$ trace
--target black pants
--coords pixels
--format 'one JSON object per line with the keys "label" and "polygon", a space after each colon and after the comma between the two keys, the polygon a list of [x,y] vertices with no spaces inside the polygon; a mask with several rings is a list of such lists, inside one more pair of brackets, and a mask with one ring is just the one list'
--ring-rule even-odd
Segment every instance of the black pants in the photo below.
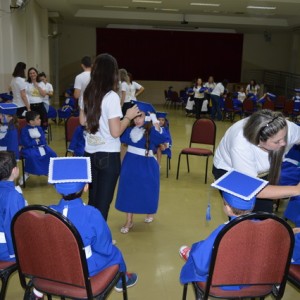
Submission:
{"label": "black pants", "polygon": [[201,114],[202,106],[205,99],[206,98],[194,98],[195,105],[195,109],[196,119],[199,119]]}
{"label": "black pants", "polygon": [[30,109],[33,111],[37,112],[40,116],[41,122],[41,126],[44,130],[47,129],[48,125],[48,121],[47,114],[44,104],[41,102],[42,103],[30,104]]}
{"label": "black pants", "polygon": [[[273,212],[273,206],[274,202],[272,199],[268,199],[256,198],[255,206],[254,207],[253,212],[257,212],[259,211],[271,213]],[[227,173],[227,171],[222,169],[217,169],[214,165],[213,168],[212,172],[216,180],[226,173]],[[220,194],[222,195],[222,193],[220,190]],[[263,178],[261,179],[265,179],[267,178]]]}
{"label": "black pants", "polygon": [[91,161],[92,181],[89,188],[89,199],[88,204],[93,206],[98,209],[101,213],[104,219],[107,221],[110,205],[113,199],[115,188],[120,172],[121,165],[120,156],[120,152],[98,152],[93,154],[85,153],[85,156],[90,157]]}

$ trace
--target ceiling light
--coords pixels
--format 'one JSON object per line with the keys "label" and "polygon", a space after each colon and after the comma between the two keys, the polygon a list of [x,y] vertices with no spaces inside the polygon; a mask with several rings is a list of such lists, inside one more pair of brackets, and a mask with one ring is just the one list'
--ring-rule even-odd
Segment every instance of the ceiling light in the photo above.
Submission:
{"label": "ceiling light", "polygon": [[161,11],[175,11],[175,12],[179,11],[179,9],[165,8],[154,8],[154,10]]}
{"label": "ceiling light", "polygon": [[269,7],[259,6],[247,6],[247,9],[255,9],[270,10],[275,10],[276,8],[277,7],[273,7],[267,6]]}
{"label": "ceiling light", "polygon": [[126,6],[118,6],[110,5],[106,5],[102,7],[107,8],[114,8],[123,9],[127,9],[130,7]]}
{"label": "ceiling light", "polygon": [[199,3],[195,2],[197,3],[190,3],[190,5],[197,6],[204,6],[219,7],[220,5],[221,4],[207,3]]}
{"label": "ceiling light", "polygon": [[161,1],[144,0],[132,0],[132,2],[137,3],[149,3],[156,4],[160,4],[163,2]]}

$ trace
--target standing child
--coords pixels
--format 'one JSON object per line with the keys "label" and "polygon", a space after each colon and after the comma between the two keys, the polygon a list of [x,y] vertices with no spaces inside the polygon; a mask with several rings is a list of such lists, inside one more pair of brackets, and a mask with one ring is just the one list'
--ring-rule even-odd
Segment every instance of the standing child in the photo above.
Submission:
{"label": "standing child", "polygon": [[15,261],[15,257],[10,228],[12,219],[16,213],[26,205],[26,202],[21,193],[16,190],[15,186],[14,181],[19,175],[19,169],[17,166],[16,160],[13,152],[4,151],[0,151],[0,217],[0,261]]}
{"label": "standing child", "polygon": [[171,149],[172,145],[172,140],[169,128],[169,123],[167,119],[166,120],[167,113],[163,112],[158,112],[157,111],[156,116],[159,122],[159,126],[164,129],[166,135],[168,136],[165,142],[159,145],[159,146],[156,153],[157,155],[157,159],[159,166],[161,162],[161,156],[164,154],[166,154],[170,160],[172,155]]}
{"label": "standing child", "polygon": [[[220,231],[221,231],[228,222],[218,227],[204,240],[194,243],[191,248],[187,246],[182,246],[179,251],[180,255],[186,262],[181,271],[180,276],[180,280],[183,284],[191,282],[206,282],[209,272],[212,251],[215,240]],[[228,192],[222,192],[223,198],[223,209],[226,215],[230,218],[229,222],[239,216],[249,214],[253,209],[257,198],[253,195],[248,201],[241,198],[242,196],[238,194],[234,195]],[[239,175],[232,180],[227,176],[227,182],[231,182],[231,186],[236,186],[236,182],[242,178]],[[256,195],[267,182],[262,182],[261,186],[258,189],[256,184],[252,194]],[[248,180],[260,180],[258,179],[247,176]],[[234,291],[238,287],[234,286],[232,288]],[[228,187],[227,191],[231,189]]]}
{"label": "standing child", "polygon": [[[21,131],[21,142],[22,148],[21,152],[25,160],[25,182],[28,178],[29,174],[40,175],[48,176],[48,169],[49,165],[50,157],[57,157],[56,153],[48,146],[46,140],[45,135],[40,125],[41,125],[40,115],[34,111],[30,111],[26,113],[26,118],[27,124]],[[23,183],[23,179],[21,176],[19,183],[21,186]]]}
{"label": "standing child", "polygon": [[15,104],[11,103],[1,103],[0,106],[0,151],[13,151],[17,160],[19,159],[19,151],[18,134],[17,123],[18,123],[16,115],[17,110],[17,106]]}
{"label": "standing child", "polygon": [[[153,216],[156,212],[158,207],[160,183],[159,166],[155,158],[153,153],[159,145],[165,142],[168,137],[164,129],[160,127],[152,105],[147,103],[137,101],[133,103],[137,105],[140,114],[134,120],[134,125],[126,129],[121,137],[121,142],[128,145],[128,149],[123,161],[121,171],[115,208],[126,213],[126,221],[124,225],[121,229],[121,233],[128,233],[133,226],[133,213],[142,214],[147,214],[144,222],[150,223],[154,220]],[[150,113],[146,122],[146,113]]]}
{"label": "standing child", "polygon": [[[85,205],[81,197],[83,192],[88,191],[88,183],[91,182],[91,173],[90,158],[84,157],[60,157],[50,159],[48,182],[54,185],[57,192],[61,195],[61,199],[57,205],[51,205],[50,208],[64,215],[77,229],[82,239],[84,245],[87,258],[88,271],[90,276],[94,276],[105,269],[114,265],[119,265],[120,272],[126,272],[126,266],[121,252],[117,247],[113,245],[111,233],[107,224],[98,210],[91,206]],[[135,285],[138,279],[137,274],[133,273],[126,273],[127,287]],[[34,289],[32,295],[31,299],[41,299],[43,294]],[[118,292],[122,292],[122,283],[120,279],[115,288]]]}
{"label": "standing child", "polygon": [[43,82],[45,84],[45,88],[46,94],[43,99],[43,103],[47,113],[48,113],[50,104],[50,99],[53,95],[54,92],[52,84],[48,82],[46,75],[44,72],[42,72],[38,74],[38,76],[39,80]]}
{"label": "standing child", "polygon": [[187,91],[188,96],[187,103],[185,108],[186,112],[186,116],[188,117],[193,116],[195,111],[194,108],[194,103],[195,105],[194,98],[194,93],[193,88],[189,88]]}

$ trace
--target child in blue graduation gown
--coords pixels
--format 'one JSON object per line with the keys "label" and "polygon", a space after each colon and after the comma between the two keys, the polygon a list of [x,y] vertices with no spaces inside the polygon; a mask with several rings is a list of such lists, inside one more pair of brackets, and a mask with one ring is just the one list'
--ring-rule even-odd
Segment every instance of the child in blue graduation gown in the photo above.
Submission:
{"label": "child in blue graduation gown", "polygon": [[10,228],[12,219],[16,213],[26,205],[26,202],[23,196],[20,192],[16,190],[15,186],[14,181],[19,175],[19,169],[18,169],[14,153],[5,151],[0,151],[0,260],[5,261],[15,261],[15,257]]}
{"label": "child in blue graduation gown", "polygon": [[160,166],[160,164],[162,155],[167,155],[170,160],[172,156],[171,148],[172,146],[172,140],[169,128],[169,123],[167,119],[166,120],[167,113],[163,112],[158,112],[157,111],[156,116],[159,122],[160,127],[164,129],[164,131],[167,136],[167,137],[166,141],[162,144],[160,144],[158,148],[156,153],[157,155],[157,160]]}
{"label": "child in blue graduation gown", "polygon": [[86,131],[85,130],[85,126],[80,125],[78,126],[77,126],[74,132],[70,143],[68,149],[68,151],[73,153],[73,156],[84,156],[85,140]]}
{"label": "child in blue graduation gown", "polygon": [[59,121],[64,120],[68,118],[73,114],[75,107],[75,100],[73,97],[73,89],[67,89],[65,92],[65,100],[63,106],[59,109],[57,110]]}
{"label": "child in blue graduation gown", "polygon": [[38,113],[34,111],[30,111],[26,113],[26,118],[27,124],[21,131],[21,136],[22,154],[25,159],[25,166],[26,178],[28,178],[28,174],[43,175],[48,175],[49,161],[51,157],[57,157],[56,153],[48,146],[46,140],[45,135],[41,126],[40,127],[41,122],[40,117]]}
{"label": "child in blue graduation gown", "polygon": [[[91,182],[91,173],[90,158],[84,157],[59,157],[50,159],[48,183],[54,184],[56,191],[60,194],[62,198],[57,205],[51,205],[50,208],[62,214],[71,221],[78,231],[82,239],[85,249],[89,275],[93,276],[113,265],[119,265],[120,272],[126,272],[126,266],[121,251],[113,244],[110,230],[106,222],[99,211],[95,208],[85,204],[81,198],[82,193],[88,191],[88,183]],[[134,273],[126,273],[127,283],[127,287],[133,286],[137,281],[137,275]],[[120,280],[115,287],[118,292],[122,291],[122,285]],[[39,291],[33,290],[36,296],[42,296]]]}
{"label": "child in blue graduation gown", "polygon": [[[168,137],[164,129],[160,127],[153,106],[145,102],[134,101],[141,114],[134,119],[134,125],[126,129],[121,138],[121,142],[128,145],[127,152],[122,163],[118,190],[115,207],[119,210],[126,213],[126,223],[121,229],[121,233],[128,233],[133,225],[133,214],[147,214],[144,222],[149,223],[153,221],[153,214],[157,213],[159,199],[160,179],[159,170],[159,166],[154,156],[154,152],[160,144],[164,143]],[[151,116],[145,116],[149,111]],[[144,121],[148,119],[152,121]]]}
{"label": "child in blue graduation gown", "polygon": [[[208,276],[211,259],[212,249],[213,251],[213,245],[217,236],[219,233],[227,223],[227,222],[218,227],[204,240],[194,243],[191,248],[183,245],[180,249],[180,256],[187,261],[186,262],[181,271],[180,276],[180,282],[183,284],[191,282],[206,282]],[[256,198],[254,196],[248,200],[244,200],[239,197],[223,191],[224,207],[224,211],[230,218],[229,222],[241,215],[248,214],[253,210],[255,203]],[[233,286],[231,287],[226,287],[227,291],[229,289],[236,290],[241,288],[238,286]]]}
{"label": "child in blue graduation gown", "polygon": [[0,106],[0,151],[13,151],[17,160],[19,159],[19,145],[18,138],[17,119],[15,115],[16,115],[17,107],[15,104],[11,103],[1,103]]}

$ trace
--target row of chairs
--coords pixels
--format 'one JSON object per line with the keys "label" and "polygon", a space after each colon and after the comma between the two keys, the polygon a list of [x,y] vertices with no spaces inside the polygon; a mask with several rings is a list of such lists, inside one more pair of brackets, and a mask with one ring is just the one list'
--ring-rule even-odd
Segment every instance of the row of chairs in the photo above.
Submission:
{"label": "row of chairs", "polygon": [[175,91],[170,91],[168,94],[167,90],[164,90],[164,94],[165,100],[164,107],[169,108],[176,108],[174,109],[180,108],[184,108],[185,104],[186,104],[184,94],[183,96],[183,92],[185,93],[185,91],[182,91],[181,90],[180,95]]}
{"label": "row of chairs", "polygon": [[[2,285],[0,299],[5,299],[8,279],[12,273],[18,270],[21,285],[25,290],[24,300],[28,297],[33,287],[47,295],[50,300],[52,295],[59,296],[62,300],[66,297],[74,299],[106,299],[112,289],[121,277],[123,284],[123,299],[127,300],[127,294],[125,274],[119,271],[119,265],[114,265],[104,270],[95,276],[89,277],[84,247],[80,235],[72,223],[61,214],[41,205],[31,205],[22,209],[14,216],[11,227],[14,247],[16,256],[16,263],[0,262]],[[252,213],[235,219],[224,227],[218,235],[214,243],[208,277],[206,282],[192,282],[195,293],[195,299],[207,299],[211,296],[224,299],[233,298],[237,299],[263,297],[271,294],[277,299],[282,299],[284,293],[287,280],[300,289],[300,265],[290,265],[294,244],[294,234],[287,222],[273,214],[265,213]],[[220,286],[239,286],[244,284],[244,288],[234,291],[224,290]],[[182,300],[186,300],[188,284],[184,284]]]}

